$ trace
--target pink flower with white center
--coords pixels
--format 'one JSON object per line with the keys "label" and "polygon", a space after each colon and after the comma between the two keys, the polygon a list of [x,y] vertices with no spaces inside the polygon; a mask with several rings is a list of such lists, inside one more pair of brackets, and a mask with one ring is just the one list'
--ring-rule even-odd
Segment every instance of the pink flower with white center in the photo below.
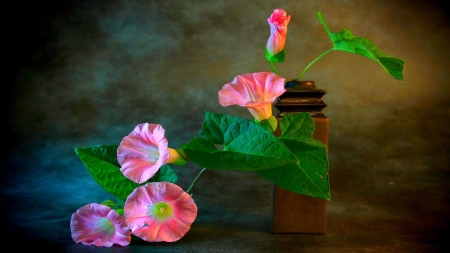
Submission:
{"label": "pink flower with white center", "polygon": [[189,230],[197,215],[198,210],[194,201],[190,195],[181,189],[178,185],[167,182],[153,182],[137,188],[130,194],[125,203],[124,210],[124,215],[126,222],[134,235],[146,241],[153,242],[173,242],[178,240],[184,236]]}
{"label": "pink flower with white center", "polygon": [[119,215],[116,211],[105,205],[95,203],[91,203],[79,208],[76,212],[72,214],[70,225],[72,239],[77,243],[81,243],[85,245],[90,245],[110,247],[114,244],[125,246],[129,245],[131,241],[131,231],[127,226],[124,217]]}
{"label": "pink flower with white center", "polygon": [[270,56],[274,55],[278,53],[284,49],[286,40],[287,32],[287,27],[290,20],[290,16],[282,9],[275,9],[271,16],[267,20],[270,26],[270,36],[268,40],[266,48]]}
{"label": "pink flower with white center", "polygon": [[255,119],[256,118],[259,122],[272,116],[272,104],[276,98],[283,94],[287,90],[284,88],[285,82],[285,78],[282,77],[270,72],[260,72],[256,73],[252,73],[236,76],[231,83],[225,84],[219,92],[219,102],[222,106],[237,105],[247,108]]}
{"label": "pink flower with white center", "polygon": [[142,123],[137,125],[133,131],[127,136],[123,138],[117,150],[117,161],[121,166],[120,170],[125,177],[139,184],[144,182],[153,177],[162,165],[169,163],[173,163],[179,165],[185,164],[186,162],[175,149],[168,148],[168,142],[165,136],[165,130],[161,125],[157,124]]}

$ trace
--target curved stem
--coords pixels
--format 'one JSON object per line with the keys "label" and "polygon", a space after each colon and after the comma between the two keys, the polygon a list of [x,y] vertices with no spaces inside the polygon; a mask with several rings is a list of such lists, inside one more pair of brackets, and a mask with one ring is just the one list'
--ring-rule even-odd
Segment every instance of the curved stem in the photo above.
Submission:
{"label": "curved stem", "polygon": [[273,63],[273,62],[270,61],[270,65],[275,74],[279,75],[278,74],[278,72],[275,67]]}
{"label": "curved stem", "polygon": [[310,63],[307,66],[301,73],[298,77],[297,80],[300,80],[309,68],[317,61],[324,56],[334,50],[332,49],[334,48],[332,48],[328,50],[323,53],[316,58]]}
{"label": "curved stem", "polygon": [[193,181],[189,187],[186,191],[186,193],[189,193],[192,189],[196,183],[197,181],[206,169],[207,168],[203,168],[196,177]]}

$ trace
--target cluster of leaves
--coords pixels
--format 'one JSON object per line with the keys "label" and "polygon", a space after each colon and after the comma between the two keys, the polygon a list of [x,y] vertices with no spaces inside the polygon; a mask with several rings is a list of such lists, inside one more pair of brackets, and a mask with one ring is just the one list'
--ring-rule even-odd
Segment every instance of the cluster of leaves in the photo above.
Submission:
{"label": "cluster of leaves", "polygon": [[[209,169],[217,170],[252,171],[286,189],[298,193],[329,200],[331,195],[328,180],[328,165],[327,150],[325,145],[311,136],[314,130],[314,123],[309,113],[287,114],[280,121],[281,136],[277,137],[260,124],[242,118],[221,114],[206,112],[202,129],[199,133],[199,137],[195,137],[187,144],[180,147],[190,162]],[[84,148],[77,148],[75,151],[86,166],[93,177],[104,189],[119,199],[124,201],[131,192],[140,185],[124,177],[120,170],[120,166],[117,161],[117,145],[98,145]],[[174,183],[179,179],[176,174],[170,166],[166,164],[160,168],[158,172],[148,181],[166,181]]]}

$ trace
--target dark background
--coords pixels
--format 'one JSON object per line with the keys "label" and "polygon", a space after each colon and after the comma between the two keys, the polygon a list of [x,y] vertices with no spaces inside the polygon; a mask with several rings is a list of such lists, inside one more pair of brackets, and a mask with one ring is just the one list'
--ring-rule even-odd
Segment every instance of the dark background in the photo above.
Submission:
{"label": "dark background", "polygon": [[[1,158],[2,243],[13,247],[51,250],[55,252],[363,252],[443,252],[449,228],[449,118],[450,36],[449,13],[442,1],[382,0],[286,1],[124,1],[80,1],[17,1],[4,10],[6,83],[2,84],[4,107],[4,133]],[[342,52],[332,52],[312,66],[302,80],[313,80],[319,88],[326,89],[324,114],[330,119],[330,141],[329,145],[331,200],[328,204],[327,234],[270,234],[271,183],[253,173],[207,171],[196,185],[194,198],[199,208],[199,215],[186,236],[174,243],[147,243],[135,239],[128,247],[101,248],[76,244],[70,239],[70,215],[85,204],[102,201],[111,197],[94,180],[74,152],[74,148],[102,144],[118,144],[137,124],[145,122],[163,124],[170,147],[175,148],[188,142],[201,128],[205,110],[250,118],[246,109],[237,107],[222,108],[216,99],[219,89],[239,74],[271,70],[263,54],[270,31],[267,19],[275,8],[283,8],[292,16],[287,39],[285,63],[275,65],[284,78],[295,78],[308,63],[332,45],[315,14],[321,10],[329,28],[336,33],[348,27],[356,36],[370,38],[382,52],[406,60],[405,80],[401,82],[388,76],[376,62],[360,56]],[[174,168],[180,177],[178,184],[186,190],[200,168],[191,164]]]}

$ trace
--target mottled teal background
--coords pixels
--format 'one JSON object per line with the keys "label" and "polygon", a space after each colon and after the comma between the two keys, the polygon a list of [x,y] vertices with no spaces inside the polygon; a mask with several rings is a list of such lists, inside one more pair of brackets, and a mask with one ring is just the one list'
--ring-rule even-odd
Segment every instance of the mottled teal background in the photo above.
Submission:
{"label": "mottled teal background", "polygon": [[[122,251],[151,250],[155,252],[316,252],[439,252],[444,246],[442,234],[448,232],[449,186],[450,102],[449,98],[450,52],[448,47],[450,36],[449,13],[442,1],[383,0],[245,1],[226,0],[208,1],[124,1],[72,1],[51,2],[18,2],[13,4],[11,17],[6,20],[6,67],[7,82],[3,84],[6,120],[2,153],[2,212],[7,234],[28,245],[56,247],[64,252],[99,252],[106,249],[76,245],[70,238],[69,222],[71,214],[84,204],[101,201],[110,197],[95,182],[74,152],[74,148],[100,144],[117,144],[140,122],[163,124],[171,148],[187,143],[200,130],[205,110],[251,118],[246,109],[237,107],[221,107],[216,96],[220,88],[239,74],[271,70],[264,54],[270,28],[266,20],[275,8],[283,8],[292,16],[288,32],[285,63],[276,65],[281,76],[295,79],[307,64],[332,45],[315,14],[320,10],[329,28],[336,33],[347,27],[357,36],[370,38],[382,52],[405,60],[404,82],[400,82],[388,76],[377,63],[361,56],[342,52],[332,52],[312,66],[303,79],[312,81],[329,93],[322,98],[328,105],[323,112],[330,120],[329,144],[331,199],[328,206],[328,233],[315,238],[308,235],[270,235],[271,183],[252,173],[206,171],[193,194],[199,208],[199,216],[187,236],[175,244],[146,244],[134,242]],[[184,167],[174,167],[180,178],[179,183],[185,190],[200,169],[191,164]]]}

